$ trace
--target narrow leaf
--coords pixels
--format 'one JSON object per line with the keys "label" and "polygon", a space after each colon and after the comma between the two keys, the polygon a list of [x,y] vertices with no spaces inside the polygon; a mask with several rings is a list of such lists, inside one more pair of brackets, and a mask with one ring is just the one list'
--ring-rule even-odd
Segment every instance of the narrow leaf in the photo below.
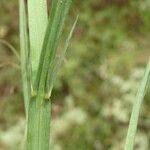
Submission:
{"label": "narrow leaf", "polygon": [[47,0],[28,0],[28,9],[29,27],[30,44],[31,54],[32,72],[33,77],[32,81],[34,81],[37,71],[40,57],[42,45],[46,28],[48,22],[47,5]]}
{"label": "narrow leaf", "polygon": [[28,38],[27,29],[27,21],[25,9],[25,4],[24,0],[20,0],[19,3],[19,10],[20,26],[20,47],[21,63],[22,80],[23,87],[23,91],[25,104],[26,115],[27,115],[28,105],[29,105],[30,93],[30,89],[28,72],[28,68],[29,52]]}
{"label": "narrow leaf", "polygon": [[65,59],[65,55],[67,50],[69,46],[70,41],[74,30],[78,19],[78,15],[73,25],[67,38],[65,43],[64,47],[58,57],[56,57],[49,70],[49,72],[47,84],[47,87],[48,95],[46,96],[50,97],[51,93],[52,90],[57,77],[58,72],[64,59]]}
{"label": "narrow leaf", "polygon": [[125,148],[123,149],[128,150],[133,150],[134,146],[134,142],[137,128],[139,115],[142,102],[146,93],[148,85],[148,83],[150,75],[150,60],[146,68],[146,70],[140,85],[136,96],[135,103],[134,103],[132,112],[129,125],[128,131],[126,139]]}
{"label": "narrow leaf", "polygon": [[38,71],[36,82],[36,87],[40,87],[38,88],[44,90],[46,82],[46,80],[50,64],[51,64],[54,59],[56,55],[56,51],[58,46],[60,36],[62,32],[63,27],[66,16],[68,12],[71,1],[72,0],[58,0],[57,5],[55,12],[54,17],[52,24],[51,25],[51,20],[50,18],[46,33],[45,39],[43,45],[42,52],[43,54],[41,55],[40,62],[39,66]]}

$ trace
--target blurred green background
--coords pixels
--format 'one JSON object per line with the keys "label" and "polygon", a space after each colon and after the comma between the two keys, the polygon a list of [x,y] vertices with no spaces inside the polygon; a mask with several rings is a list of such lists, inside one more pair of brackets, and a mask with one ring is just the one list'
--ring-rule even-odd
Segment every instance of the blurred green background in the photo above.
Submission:
{"label": "blurred green background", "polygon": [[[150,56],[150,0],[74,0],[62,40],[67,34],[78,13],[79,18],[65,62],[60,72],[54,89],[52,98],[53,102],[51,133],[51,150],[123,150],[123,147],[128,126],[128,122],[139,83],[143,74],[145,66]],[[20,150],[24,141],[24,134],[25,118],[22,93],[21,87],[20,70],[18,67],[19,62],[9,48],[0,43],[0,150]],[[18,11],[18,0],[0,0],[0,38],[9,42],[19,51]],[[148,92],[143,103],[138,128],[135,150],[150,150],[150,92]]]}

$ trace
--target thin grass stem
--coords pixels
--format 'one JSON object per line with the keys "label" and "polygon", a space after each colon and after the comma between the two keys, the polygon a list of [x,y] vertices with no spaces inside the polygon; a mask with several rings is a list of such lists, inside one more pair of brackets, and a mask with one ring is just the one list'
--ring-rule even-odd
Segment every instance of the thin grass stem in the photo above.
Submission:
{"label": "thin grass stem", "polygon": [[124,150],[133,150],[134,148],[134,142],[136,134],[138,122],[139,114],[140,114],[140,110],[142,103],[143,100],[147,90],[149,78],[150,76],[150,59],[149,61],[146,68],[144,75],[138,90],[135,100],[133,107],[133,108],[130,120],[128,131],[125,144]]}

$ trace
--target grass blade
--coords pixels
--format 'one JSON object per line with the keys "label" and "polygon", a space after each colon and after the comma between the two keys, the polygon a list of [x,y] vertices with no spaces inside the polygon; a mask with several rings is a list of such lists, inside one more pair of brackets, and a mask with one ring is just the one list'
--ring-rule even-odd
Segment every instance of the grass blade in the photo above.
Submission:
{"label": "grass blade", "polygon": [[[53,20],[50,17],[50,20],[47,29],[45,39],[43,45],[42,52],[40,60],[39,69],[38,67],[38,72],[36,80],[36,84],[38,84],[34,87],[39,87],[40,89],[44,89],[46,85],[45,81],[46,81],[47,76],[50,64],[51,64],[54,59],[56,55],[56,51],[58,46],[60,36],[62,32],[63,27],[66,15],[67,15],[71,1],[72,0],[62,0],[64,1],[58,0],[57,5],[54,16]],[[52,25],[51,23],[51,19],[52,21]]]}
{"label": "grass blade", "polygon": [[67,50],[69,46],[70,41],[74,30],[77,22],[78,20],[78,15],[72,27],[68,36],[66,40],[65,45],[58,57],[56,57],[53,63],[52,63],[50,68],[49,71],[48,79],[46,80],[48,80],[47,85],[47,94],[48,92],[47,96],[50,97],[53,87],[57,77],[58,72],[62,63],[65,58],[65,55]]}
{"label": "grass blade", "polygon": [[27,27],[27,21],[25,9],[25,4],[24,0],[20,0],[19,3],[19,10],[20,26],[20,47],[21,63],[22,80],[23,88],[23,92],[24,96],[25,106],[26,116],[27,114],[28,108],[30,96],[30,87],[28,70],[29,50],[28,40]]}
{"label": "grass blade", "polygon": [[33,78],[32,76],[32,81],[34,81],[37,71],[40,57],[42,45],[46,28],[48,21],[47,4],[47,0],[28,0],[28,11],[29,25],[29,29],[30,41],[31,57],[32,71]]}
{"label": "grass blade", "polygon": [[148,64],[149,65],[147,65],[145,73],[142,80],[136,96],[135,103],[134,103],[132,112],[129,125],[128,131],[126,139],[125,148],[123,149],[128,150],[133,150],[134,146],[134,141],[136,133],[138,121],[141,105],[143,100],[146,93],[148,83],[150,74],[150,60]]}

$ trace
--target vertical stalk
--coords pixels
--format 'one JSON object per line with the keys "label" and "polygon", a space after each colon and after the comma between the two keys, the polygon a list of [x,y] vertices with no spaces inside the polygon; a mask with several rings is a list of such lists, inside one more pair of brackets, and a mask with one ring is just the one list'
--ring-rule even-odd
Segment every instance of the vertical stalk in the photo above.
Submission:
{"label": "vertical stalk", "polygon": [[144,97],[146,93],[149,81],[150,75],[150,59],[145,70],[145,75],[144,73],[143,78],[139,87],[136,97],[133,107],[131,116],[129,124],[129,126],[126,139],[124,150],[133,150],[134,148],[134,142],[136,134],[138,122],[139,114],[140,114],[140,110]]}
{"label": "vertical stalk", "polygon": [[[50,121],[51,105],[50,96],[46,96],[48,95],[47,90],[47,79],[49,68],[56,56],[56,51],[58,47],[59,41],[63,28],[66,16],[68,12],[71,1],[72,0],[53,0],[53,6],[52,6],[50,18],[48,23],[43,43],[41,50],[40,57],[37,62],[35,61],[38,65],[38,69],[34,66],[33,61],[35,60],[32,61],[33,77],[34,78],[33,91],[29,104],[28,112],[27,139],[27,150],[49,150],[50,125]],[[33,26],[32,21],[36,19],[31,17],[29,20],[29,29],[34,27]],[[31,52],[36,53],[40,51],[32,52],[33,50],[32,46],[31,45]],[[31,14],[35,13],[33,9],[32,10]],[[30,36],[30,38],[30,46],[32,41]],[[29,7],[27,12],[31,11]],[[35,32],[34,34],[35,38],[36,38]],[[33,44],[33,45],[37,43],[37,41]],[[36,1],[38,0],[34,0],[37,5]],[[29,6],[29,1],[28,3],[28,8]],[[30,35],[32,34],[30,30]],[[40,28],[42,27],[37,27]],[[43,41],[38,41],[41,42]]]}
{"label": "vertical stalk", "polygon": [[21,63],[21,70],[23,90],[23,94],[25,106],[26,118],[27,116],[29,103],[30,97],[30,91],[29,74],[28,63],[27,63],[29,60],[29,47],[28,42],[27,25],[27,21],[25,9],[25,5],[24,0],[19,0],[19,17],[20,33],[20,47]]}
{"label": "vertical stalk", "polygon": [[27,150],[49,150],[49,143],[50,125],[50,117],[51,103],[48,99],[44,98],[43,94],[38,94],[37,97],[32,97],[30,102],[29,113],[28,124],[27,141]]}
{"label": "vertical stalk", "polygon": [[[40,94],[33,96],[33,92],[29,104],[28,114],[29,114],[27,126],[27,150],[47,150],[49,149],[49,145],[50,115],[50,101],[45,99],[42,95],[44,95],[44,91]],[[28,0],[28,12],[29,30],[30,48],[31,54],[32,74],[32,85],[35,81],[36,83],[35,78],[37,73],[40,56],[46,28],[48,21],[47,4],[47,0]]]}

